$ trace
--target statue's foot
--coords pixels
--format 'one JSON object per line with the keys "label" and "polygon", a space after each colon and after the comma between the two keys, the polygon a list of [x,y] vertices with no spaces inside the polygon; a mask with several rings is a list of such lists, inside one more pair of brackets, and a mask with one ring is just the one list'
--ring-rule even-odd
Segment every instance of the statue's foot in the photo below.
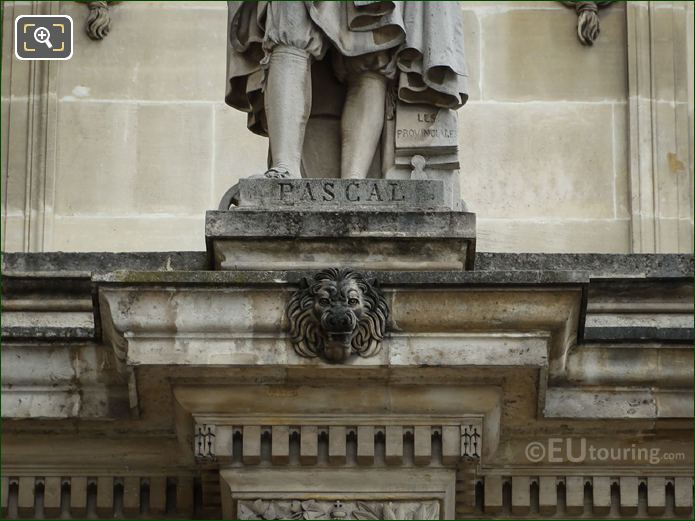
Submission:
{"label": "statue's foot", "polygon": [[289,178],[293,177],[290,172],[286,169],[282,167],[272,167],[264,173],[251,176],[251,178],[265,178],[276,179]]}

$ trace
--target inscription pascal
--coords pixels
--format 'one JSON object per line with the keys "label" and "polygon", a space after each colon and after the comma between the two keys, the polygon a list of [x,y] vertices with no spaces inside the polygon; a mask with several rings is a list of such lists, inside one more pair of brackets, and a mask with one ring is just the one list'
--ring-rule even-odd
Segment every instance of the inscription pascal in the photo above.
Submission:
{"label": "inscription pascal", "polygon": [[290,206],[336,208],[344,208],[368,206],[380,206],[406,208],[438,207],[443,205],[443,185],[441,181],[427,180],[364,179],[293,179],[246,179],[239,182],[238,206]]}
{"label": "inscription pascal", "polygon": [[279,202],[287,203],[294,202],[319,202],[344,201],[352,203],[392,203],[405,201],[405,194],[398,182],[357,180],[346,183],[337,183],[333,181],[305,181],[294,180],[290,181],[277,181],[276,186],[276,192],[275,196]]}

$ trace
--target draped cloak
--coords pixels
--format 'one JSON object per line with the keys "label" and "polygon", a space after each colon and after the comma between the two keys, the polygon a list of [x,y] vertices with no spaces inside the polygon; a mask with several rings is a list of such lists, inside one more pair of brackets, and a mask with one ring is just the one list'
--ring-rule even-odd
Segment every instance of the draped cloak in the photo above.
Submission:
{"label": "draped cloak", "polygon": [[[396,95],[402,102],[427,104],[443,108],[458,108],[467,101],[467,72],[464,53],[462,21],[458,2],[438,1],[407,1],[354,0],[350,1],[303,1],[312,22],[328,41],[333,51],[347,57],[356,57],[380,51],[389,51],[395,66]],[[268,52],[264,45],[266,37],[265,25],[268,2],[230,1],[228,11],[227,70],[226,104],[248,113],[248,128],[256,133],[266,136],[263,98]]]}

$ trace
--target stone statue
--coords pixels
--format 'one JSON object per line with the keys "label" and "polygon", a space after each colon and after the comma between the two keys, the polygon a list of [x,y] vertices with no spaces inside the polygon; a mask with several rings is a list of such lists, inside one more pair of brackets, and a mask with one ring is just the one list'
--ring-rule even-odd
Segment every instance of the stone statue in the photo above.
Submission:
{"label": "stone statue", "polygon": [[[312,92],[312,75],[315,70],[328,71],[345,89],[345,97],[340,112],[340,178],[360,179],[367,176],[381,138],[388,101],[425,105],[437,108],[456,109],[467,101],[467,76],[463,48],[463,32],[458,2],[442,2],[353,0],[346,2],[311,1],[275,2],[229,2],[229,24],[226,103],[248,113],[248,126],[251,131],[270,137],[269,169],[264,177],[301,177],[304,139],[313,101],[324,102],[330,95],[323,92]],[[318,61],[327,65],[321,69],[313,67]]]}

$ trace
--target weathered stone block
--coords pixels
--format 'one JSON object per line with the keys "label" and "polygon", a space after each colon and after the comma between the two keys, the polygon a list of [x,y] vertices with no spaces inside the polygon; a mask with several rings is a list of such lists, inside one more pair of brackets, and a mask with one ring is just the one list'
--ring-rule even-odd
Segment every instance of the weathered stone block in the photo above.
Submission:
{"label": "weathered stone block", "polygon": [[492,10],[481,17],[481,46],[484,50],[482,68],[482,95],[485,99],[506,100],[586,100],[625,99],[627,94],[626,76],[627,64],[625,49],[626,22],[624,8],[619,3],[601,12],[601,33],[593,47],[588,49],[581,45],[572,26],[576,26],[576,13],[559,5],[554,9],[548,9],[549,3],[543,2],[540,9],[506,9]]}
{"label": "weathered stone block", "polygon": [[620,511],[622,516],[636,514],[638,505],[638,491],[639,481],[637,477],[631,476],[621,476],[619,481],[620,485]]}
{"label": "weathered stone block", "polygon": [[446,465],[457,463],[461,457],[461,427],[457,425],[442,426],[442,463]]}
{"label": "weathered stone block", "polygon": [[676,515],[688,515],[692,512],[693,506],[693,479],[690,477],[675,477],[675,511]]}
{"label": "weathered stone block", "polygon": [[[556,478],[553,476],[541,476],[539,479],[539,512],[543,515],[551,515],[555,513],[557,501],[557,491]],[[486,500],[487,498],[487,489],[486,491]],[[486,480],[486,486],[487,484],[487,478]]]}
{"label": "weathered stone block", "polygon": [[430,463],[432,451],[432,447],[431,430],[430,426],[414,426],[414,461],[416,465],[426,465]]}
{"label": "weathered stone block", "polygon": [[[59,251],[70,251],[74,252],[97,251],[137,252],[154,250],[169,251],[178,251],[182,249],[201,251],[205,248],[204,238],[200,232],[204,224],[204,215],[184,216],[180,215],[160,216],[136,215],[132,217],[104,216],[94,216],[86,219],[82,216],[57,216],[54,223],[54,248]],[[89,241],[83,240],[88,236]]]}
{"label": "weathered stone block", "polygon": [[514,476],[512,479],[512,500],[511,509],[513,515],[525,515],[529,513],[530,501],[530,481],[528,477],[524,476]]}
{"label": "weathered stone block", "polygon": [[114,503],[113,492],[114,486],[113,477],[107,476],[100,476],[97,480],[97,502],[96,506],[97,510],[97,514],[101,517],[112,515]]}
{"label": "weathered stone block", "polygon": [[369,465],[373,463],[374,459],[374,426],[358,426],[357,431],[357,462],[364,465]]}
{"label": "weathered stone block", "polygon": [[47,518],[57,518],[60,514],[61,492],[61,477],[46,477],[44,481],[44,513]]}
{"label": "weathered stone block", "polygon": [[225,55],[226,13],[209,6],[222,7],[214,2],[189,3],[187,7],[176,4],[151,4],[150,8],[145,8],[150,2],[135,2],[119,5],[112,9],[112,29],[107,37],[98,42],[90,41],[81,26],[86,15],[84,4],[75,2],[61,5],[61,13],[70,14],[75,21],[74,44],[76,51],[71,59],[61,63],[61,80],[58,87],[59,97],[79,97],[103,99],[159,100],[220,100],[223,93]]}
{"label": "weathered stone block", "polygon": [[288,464],[289,460],[289,427],[285,425],[272,426],[272,446],[271,451],[273,464],[278,465]]}
{"label": "weathered stone block", "polygon": [[606,476],[595,476],[592,481],[593,499],[593,509],[595,515],[605,515],[610,511],[611,503],[611,491],[612,481],[610,477]]}
{"label": "weathered stone block", "polygon": [[665,507],[665,492],[666,482],[664,477],[650,476],[647,480],[648,493],[647,497],[648,509],[648,513],[653,516],[663,515]]}
{"label": "weathered stone block", "polygon": [[304,465],[308,465],[315,464],[318,456],[318,430],[317,426],[312,426],[302,425],[300,433],[300,462]]}
{"label": "weathered stone block", "polygon": [[567,476],[565,480],[566,494],[566,510],[569,515],[578,516],[582,514],[584,510],[584,480],[582,476]]}
{"label": "weathered stone block", "polygon": [[178,214],[192,214],[203,211],[211,206],[210,193],[212,159],[209,154],[212,131],[210,123],[213,108],[200,104],[179,104],[174,112],[168,105],[145,105],[110,103],[83,103],[72,101],[60,101],[59,106],[61,121],[70,132],[58,133],[55,205],[59,215],[99,214],[136,216],[151,213]]}
{"label": "weathered stone block", "polygon": [[70,481],[70,511],[72,516],[77,517],[85,516],[87,504],[87,477],[72,477]]}
{"label": "weathered stone block", "polygon": [[329,463],[336,465],[344,464],[346,460],[346,437],[347,435],[345,426],[335,426],[331,425],[329,428]]}
{"label": "weathered stone block", "polygon": [[21,476],[18,481],[18,485],[17,506],[19,514],[23,517],[32,517],[34,513],[35,489],[35,478],[30,476]]}
{"label": "weathered stone block", "polygon": [[387,464],[392,465],[402,464],[403,458],[403,430],[402,426],[386,426],[385,433],[385,460]]}
{"label": "weathered stone block", "polygon": [[500,476],[491,475],[485,477],[484,490],[484,504],[487,513],[495,514],[501,512],[503,503],[503,492],[502,494],[503,484],[502,477]]}
{"label": "weathered stone block", "polygon": [[[597,253],[624,253],[630,251],[630,221],[626,219],[589,219],[585,220],[563,219],[552,220],[539,218],[526,220],[512,219],[478,219],[477,249],[487,252],[520,251],[532,253],[577,253],[591,251]],[[595,240],[597,236],[601,237],[600,243]]]}
{"label": "weathered stone block", "polygon": [[393,211],[389,210],[355,211],[307,211],[288,209],[270,211],[250,208],[237,208],[231,211],[211,211],[206,214],[206,234],[209,252],[213,255],[215,268],[225,270],[321,269],[330,266],[345,266],[367,270],[404,270],[413,271],[462,270],[471,268],[474,252],[475,230],[475,215],[467,213],[442,210],[424,211]]}
{"label": "weathered stone block", "polygon": [[245,465],[253,464],[257,464],[260,462],[261,452],[261,427],[257,426],[245,425],[243,428],[243,461]]}
{"label": "weathered stone block", "polygon": [[123,512],[126,517],[137,517],[140,512],[140,478],[136,476],[126,476],[123,480]]}
{"label": "weathered stone block", "polygon": [[[614,176],[614,136],[612,107],[608,104],[526,103],[476,103],[465,106],[459,115],[461,139],[460,151],[462,195],[469,209],[488,219],[509,219],[512,223],[536,218],[551,226],[557,221],[581,222],[586,219],[615,219]],[[546,244],[554,233],[542,233],[539,238]],[[598,244],[594,236],[590,248],[581,251],[597,251]],[[627,135],[616,136],[616,140],[626,144]],[[516,245],[512,251],[530,251]],[[519,234],[526,240],[527,234]],[[625,154],[624,148],[618,153]]]}

